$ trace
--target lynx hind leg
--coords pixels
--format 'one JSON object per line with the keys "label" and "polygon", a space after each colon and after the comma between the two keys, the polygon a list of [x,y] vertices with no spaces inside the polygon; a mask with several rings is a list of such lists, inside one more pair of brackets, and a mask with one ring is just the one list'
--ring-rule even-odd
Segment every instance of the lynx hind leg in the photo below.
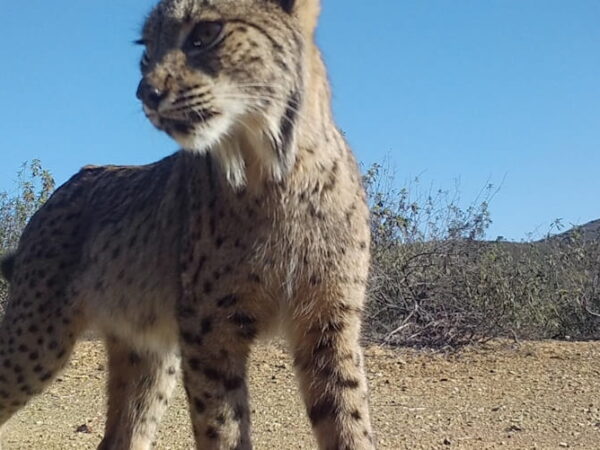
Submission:
{"label": "lynx hind leg", "polygon": [[58,189],[41,209],[33,216],[22,235],[17,252],[4,261],[1,268],[10,279],[9,294],[5,315],[0,326],[0,426],[4,423],[34,395],[40,393],[64,366],[71,353],[77,338],[87,325],[87,317],[82,300],[72,288],[72,282],[80,266],[80,246],[87,229],[80,224],[84,198],[79,187],[82,180],[81,176],[76,176],[68,183]]}
{"label": "lynx hind leg", "polygon": [[361,317],[359,308],[350,305],[362,304],[362,298],[357,298],[353,303],[351,295],[343,299],[331,298],[323,294],[315,302],[318,306],[293,316],[288,328],[288,337],[293,354],[296,371],[308,415],[317,439],[320,449],[366,450],[375,448],[369,414],[367,384],[363,363],[363,356],[359,341]]}
{"label": "lynx hind leg", "polygon": [[117,338],[109,337],[106,342],[109,370],[108,393],[108,409],[105,435],[98,449],[105,450],[146,450],[152,448],[160,420],[167,408],[168,403],[177,381],[179,362],[175,348],[162,354],[154,351],[138,351]]}
{"label": "lynx hind leg", "polygon": [[36,264],[31,264],[25,272],[17,265],[10,288],[8,303],[5,314],[0,325],[0,426],[27,403],[33,396],[41,393],[67,362],[78,337],[85,328],[86,322],[85,315],[73,297],[66,293],[59,276],[41,268],[36,268]]}

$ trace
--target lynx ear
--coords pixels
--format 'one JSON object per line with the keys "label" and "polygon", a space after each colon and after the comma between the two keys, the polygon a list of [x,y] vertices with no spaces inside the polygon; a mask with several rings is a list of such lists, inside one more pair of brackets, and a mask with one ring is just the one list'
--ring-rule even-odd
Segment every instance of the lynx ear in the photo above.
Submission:
{"label": "lynx ear", "polygon": [[316,27],[320,11],[320,0],[275,0],[283,10],[290,14],[295,14],[299,19],[304,30],[308,35],[312,35]]}

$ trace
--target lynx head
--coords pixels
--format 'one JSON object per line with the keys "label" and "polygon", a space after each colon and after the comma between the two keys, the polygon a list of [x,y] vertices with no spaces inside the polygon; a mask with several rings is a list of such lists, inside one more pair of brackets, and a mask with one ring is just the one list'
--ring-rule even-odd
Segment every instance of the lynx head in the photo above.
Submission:
{"label": "lynx head", "polygon": [[146,47],[141,63],[142,78],[137,94],[150,121],[177,141],[185,150],[203,153],[212,152],[220,162],[226,176],[233,186],[244,186],[249,168],[278,181],[283,178],[293,164],[298,117],[303,101],[306,53],[313,44],[313,35],[319,10],[318,0],[162,0],[147,18],[140,43]]}

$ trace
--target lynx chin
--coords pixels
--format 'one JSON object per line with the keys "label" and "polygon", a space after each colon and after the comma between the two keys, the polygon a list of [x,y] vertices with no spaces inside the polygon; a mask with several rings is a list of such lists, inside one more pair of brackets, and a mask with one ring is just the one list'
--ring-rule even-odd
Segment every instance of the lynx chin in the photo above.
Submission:
{"label": "lynx chin", "polygon": [[27,225],[16,251],[5,259],[1,268],[10,282],[8,307],[0,329],[0,425],[4,423],[35,395],[41,393],[67,361],[81,332],[92,326],[104,335],[109,363],[107,424],[99,450],[150,449],[181,368],[197,449],[245,450],[252,449],[246,371],[250,349],[261,335],[281,329],[289,345],[306,409],[320,450],[362,450],[375,448],[368,410],[368,393],[359,338],[368,271],[370,239],[368,210],[357,164],[332,117],[326,71],[313,37],[320,9],[319,0],[163,0],[149,13],[139,43],[144,47],[137,95],[150,122],[177,141],[183,150],[147,166],[87,166],[58,189]]}

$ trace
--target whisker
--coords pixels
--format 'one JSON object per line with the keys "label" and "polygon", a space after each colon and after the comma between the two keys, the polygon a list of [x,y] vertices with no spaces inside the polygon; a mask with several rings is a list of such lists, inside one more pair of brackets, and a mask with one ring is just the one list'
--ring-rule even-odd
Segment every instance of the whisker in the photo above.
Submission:
{"label": "whisker", "polygon": [[243,88],[251,87],[261,88],[265,88],[270,91],[271,91],[275,90],[271,84],[263,83],[248,83],[244,84],[236,84],[236,87]]}
{"label": "whisker", "polygon": [[[181,106],[176,108],[170,108],[163,110],[163,113],[171,113],[169,114],[177,113],[183,111],[187,109],[194,109],[199,107],[203,105],[207,105],[207,102],[201,102],[197,103],[194,103],[186,105]],[[207,108],[203,108],[201,109],[205,109]]]}
{"label": "whisker", "polygon": [[194,109],[190,111],[192,118],[196,119],[200,119],[200,121],[203,125],[207,123],[207,119],[214,115],[218,113],[217,112],[212,110],[196,110]]}
{"label": "whisker", "polygon": [[[281,106],[294,112],[301,120],[306,120],[306,117],[303,111],[296,107],[287,104],[287,98],[285,101],[280,99],[267,99],[276,101],[278,106]],[[261,97],[253,97],[245,96],[233,95],[231,96],[221,96],[224,98],[231,100],[237,100],[241,101],[248,100],[266,100]],[[262,109],[255,105],[249,105],[249,109],[256,112],[264,113],[266,110]],[[284,114],[282,117],[286,120],[293,125],[293,122]]]}
{"label": "whisker", "polygon": [[[226,95],[220,95],[221,98],[225,98],[231,100],[241,100],[239,101],[248,100],[271,100],[277,102],[278,106],[282,106],[292,111],[298,115],[301,119],[305,119],[304,112],[297,107],[292,106],[287,103],[289,99],[271,98],[264,96],[251,96],[243,94],[233,94],[229,95],[225,94]],[[266,112],[260,109],[255,106],[251,105],[251,109],[258,112]]]}
{"label": "whisker", "polygon": [[[286,121],[293,126],[298,124],[294,121],[285,115],[282,115],[281,118]],[[257,112],[264,112],[264,110],[260,109],[261,108],[250,106],[250,110]],[[296,110],[298,109],[291,109],[296,112],[299,119],[303,120],[304,118],[300,111]]]}
{"label": "whisker", "polygon": [[[261,95],[279,98],[287,98],[286,94],[274,92],[265,92],[247,93],[243,91],[241,92],[235,92],[244,95]],[[231,93],[231,91],[227,92],[227,91],[224,93]],[[243,86],[239,86],[237,87],[243,88]]]}
{"label": "whisker", "polygon": [[204,91],[206,92],[196,93],[198,94],[180,96],[171,103],[173,106],[181,104],[191,100],[203,99],[208,95],[210,94],[210,91]]}

